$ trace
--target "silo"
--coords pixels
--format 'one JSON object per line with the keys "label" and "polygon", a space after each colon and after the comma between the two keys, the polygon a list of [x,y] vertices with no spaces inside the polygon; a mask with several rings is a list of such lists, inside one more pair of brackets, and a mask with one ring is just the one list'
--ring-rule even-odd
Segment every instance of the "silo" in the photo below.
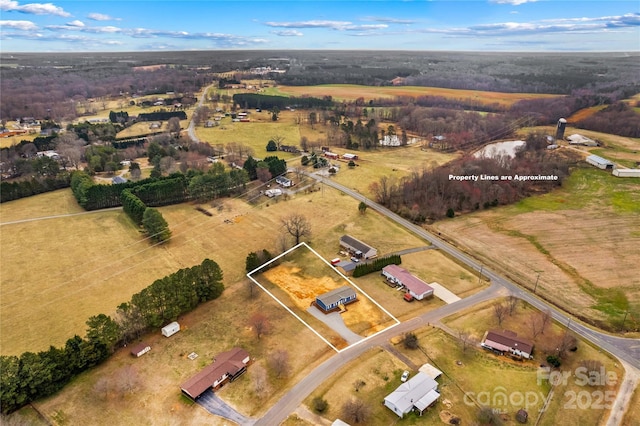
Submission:
{"label": "silo", "polygon": [[564,134],[567,122],[565,118],[561,118],[558,120],[556,134],[555,136],[556,140],[561,140],[564,138]]}

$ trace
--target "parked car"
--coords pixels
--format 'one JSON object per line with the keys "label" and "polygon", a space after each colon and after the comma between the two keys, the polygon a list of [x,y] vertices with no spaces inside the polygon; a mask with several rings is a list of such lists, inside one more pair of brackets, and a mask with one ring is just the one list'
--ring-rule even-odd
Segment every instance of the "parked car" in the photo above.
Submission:
{"label": "parked car", "polygon": [[410,374],[409,371],[405,370],[402,375],[401,378],[401,382],[406,382],[408,379]]}

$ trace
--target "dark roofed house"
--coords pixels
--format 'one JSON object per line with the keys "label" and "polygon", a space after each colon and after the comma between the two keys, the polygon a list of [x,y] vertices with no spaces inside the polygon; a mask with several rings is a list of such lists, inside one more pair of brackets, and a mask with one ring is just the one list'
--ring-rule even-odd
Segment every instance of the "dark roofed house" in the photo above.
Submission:
{"label": "dark roofed house", "polygon": [[508,330],[498,331],[500,330],[489,330],[486,334],[481,345],[482,347],[502,353],[508,353],[528,359],[532,358],[533,343],[529,340],[518,337],[516,332]]}
{"label": "dark roofed house", "polygon": [[359,258],[369,259],[377,256],[377,250],[349,235],[345,235],[340,238],[340,246],[344,248],[354,255]]}
{"label": "dark roofed house", "polygon": [[356,301],[357,297],[355,290],[349,286],[344,286],[323,294],[316,297],[316,305],[326,313],[334,309],[339,307],[339,305],[345,305]]}
{"label": "dark roofed house", "polygon": [[112,182],[113,184],[117,184],[126,183],[127,181],[128,180],[120,176],[116,176],[112,178]]}
{"label": "dark roofed house", "polygon": [[250,361],[250,357],[248,352],[241,348],[234,348],[226,352],[221,353],[215,358],[213,363],[209,365],[197,374],[185,382],[181,387],[182,392],[194,400],[196,399],[209,388],[217,389],[223,385],[228,381],[233,381],[245,372],[246,368]]}

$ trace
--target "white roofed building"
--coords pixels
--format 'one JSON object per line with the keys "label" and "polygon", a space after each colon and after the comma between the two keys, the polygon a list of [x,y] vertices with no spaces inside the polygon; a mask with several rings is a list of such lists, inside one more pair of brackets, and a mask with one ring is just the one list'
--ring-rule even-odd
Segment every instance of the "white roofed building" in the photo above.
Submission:
{"label": "white roofed building", "polygon": [[423,411],[437,401],[440,395],[437,390],[438,384],[433,378],[422,372],[418,372],[415,376],[399,386],[396,390],[384,398],[384,405],[401,418],[414,409],[418,410],[421,416]]}

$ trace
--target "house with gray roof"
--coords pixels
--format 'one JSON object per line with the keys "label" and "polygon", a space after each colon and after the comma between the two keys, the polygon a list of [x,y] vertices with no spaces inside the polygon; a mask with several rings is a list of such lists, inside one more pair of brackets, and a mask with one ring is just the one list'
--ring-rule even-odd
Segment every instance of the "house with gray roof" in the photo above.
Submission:
{"label": "house with gray roof", "polygon": [[384,398],[384,405],[401,418],[406,414],[415,409],[422,415],[423,411],[436,402],[440,395],[437,390],[438,384],[433,378],[422,372],[418,372],[417,374],[406,382],[401,384],[397,389]]}
{"label": "house with gray roof", "polygon": [[355,290],[349,286],[344,286],[322,294],[316,297],[316,306],[326,313],[334,309],[339,307],[339,305],[344,305],[357,301],[357,296]]}

